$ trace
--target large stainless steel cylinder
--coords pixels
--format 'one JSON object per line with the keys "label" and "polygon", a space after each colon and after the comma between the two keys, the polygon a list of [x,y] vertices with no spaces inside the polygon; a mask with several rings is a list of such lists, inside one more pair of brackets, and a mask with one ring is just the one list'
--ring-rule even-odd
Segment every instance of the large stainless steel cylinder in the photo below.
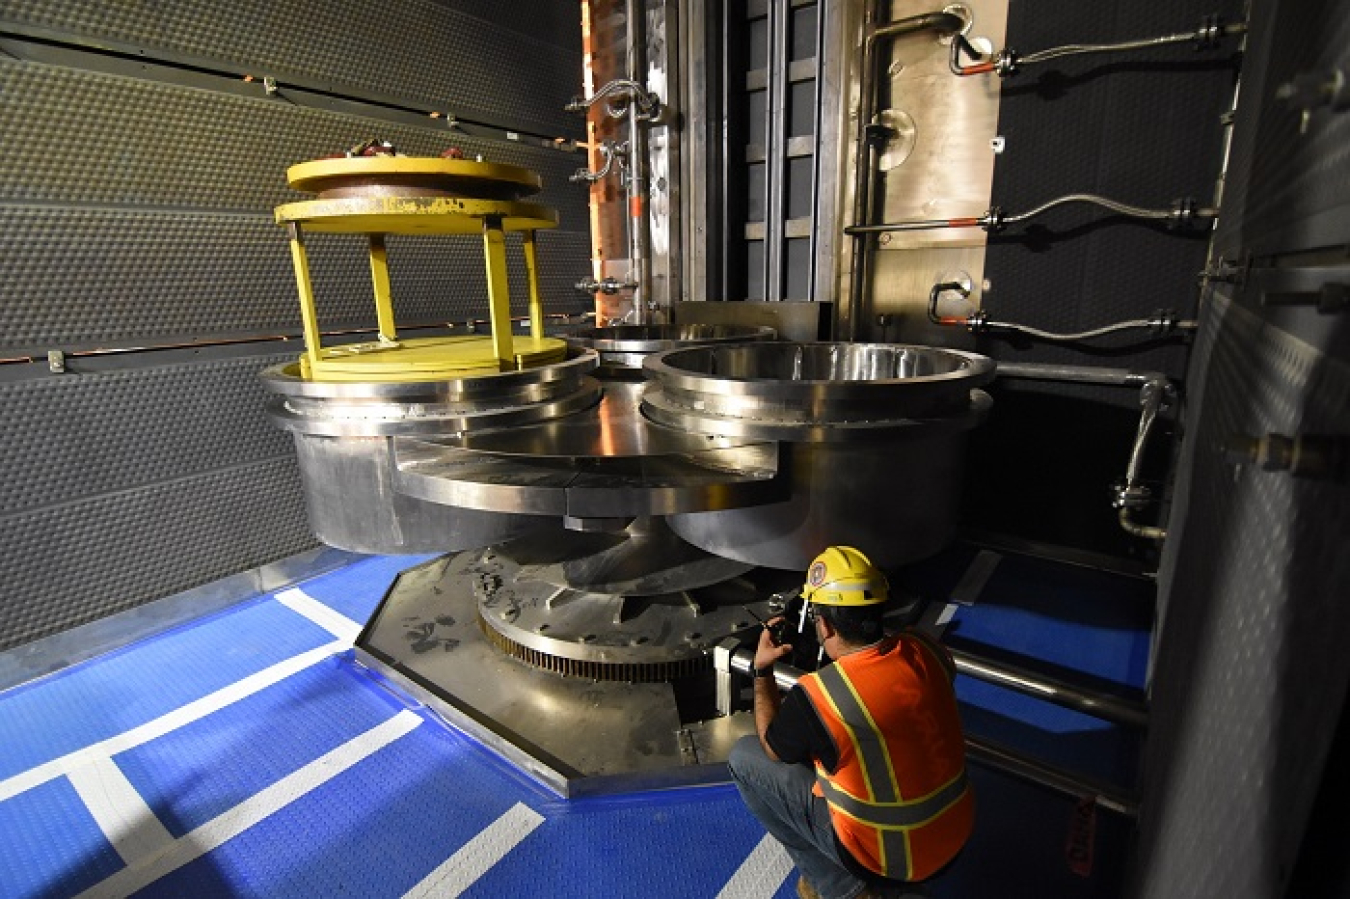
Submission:
{"label": "large stainless steel cylinder", "polygon": [[697,345],[718,345],[772,340],[776,335],[773,329],[768,327],[710,324],[663,325],[618,325],[581,329],[563,336],[569,345],[597,351],[602,367],[640,369],[647,356],[660,352]]}
{"label": "large stainless steel cylinder", "polygon": [[931,347],[869,344],[775,342],[675,350],[651,356],[644,365],[651,383],[643,396],[642,411],[650,420],[669,428],[710,435],[780,440],[780,472],[792,482],[788,501],[722,511],[671,515],[669,527],[690,543],[718,555],[773,568],[802,569],[828,544],[848,544],[862,549],[880,566],[891,567],[931,555],[949,543],[956,529],[967,432],[985,418],[992,401],[979,387],[994,378],[994,362],[976,354]]}
{"label": "large stainless steel cylinder", "polygon": [[268,392],[267,412],[277,425],[294,433],[311,526],[323,543],[352,551],[390,554],[456,551],[482,547],[561,525],[555,517],[463,509],[430,502],[395,491],[391,443],[398,436],[435,437],[540,422],[588,408],[600,400],[600,385],[588,375],[598,364],[594,352],[572,350],[567,361],[539,368],[431,381],[397,382],[339,382],[302,379],[298,364],[271,367],[261,374]]}

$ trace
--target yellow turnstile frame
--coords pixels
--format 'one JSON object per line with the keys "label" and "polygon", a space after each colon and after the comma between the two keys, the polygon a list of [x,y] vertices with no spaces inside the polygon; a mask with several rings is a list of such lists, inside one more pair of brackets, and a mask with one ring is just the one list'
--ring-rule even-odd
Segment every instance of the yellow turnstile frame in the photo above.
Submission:
{"label": "yellow turnstile frame", "polygon": [[[275,221],[287,228],[300,301],[305,347],[302,363],[303,376],[339,380],[398,380],[493,366],[504,371],[562,359],[566,343],[545,337],[534,232],[558,226],[557,214],[551,208],[517,199],[538,189],[538,176],[516,166],[423,157],[361,157],[318,160],[291,167],[287,174],[292,187],[321,192],[319,198],[285,204],[275,209]],[[482,353],[481,338],[428,338],[400,342],[393,311],[385,236],[482,234],[491,330],[491,355]],[[379,336],[377,344],[323,348],[304,237],[305,232],[367,234]],[[505,234],[521,232],[529,290],[530,339],[517,346],[511,322]],[[468,188],[506,198],[488,199],[444,195]]]}

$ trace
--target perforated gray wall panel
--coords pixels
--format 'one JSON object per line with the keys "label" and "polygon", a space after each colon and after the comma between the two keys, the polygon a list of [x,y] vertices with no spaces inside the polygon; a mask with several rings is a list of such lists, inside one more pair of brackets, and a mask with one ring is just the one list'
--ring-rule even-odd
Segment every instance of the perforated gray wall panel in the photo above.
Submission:
{"label": "perforated gray wall panel", "polygon": [[1232,435],[1350,434],[1350,360],[1329,358],[1262,320],[1258,314],[1218,297],[1197,344],[1185,456],[1160,582],[1165,614],[1156,657],[1144,800],[1141,811],[1137,896],[1173,899],[1217,896],[1258,899],[1285,895],[1350,677],[1344,638],[1350,631],[1350,605],[1345,601],[1350,580],[1350,487],[1344,482],[1304,479],[1226,461],[1223,446]]}
{"label": "perforated gray wall panel", "polygon": [[[1032,66],[1000,82],[999,133],[1006,143],[995,164],[992,201],[1012,215],[1066,194],[1091,193],[1142,207],[1165,208],[1182,196],[1210,206],[1222,163],[1223,137],[1221,114],[1230,109],[1236,72],[1233,40],[1218,50],[1199,52],[1188,46],[1115,54],[1069,56]],[[1097,207],[1070,204],[990,237],[984,276],[992,283],[985,304],[990,317],[1063,333],[1083,331],[1124,320],[1145,319],[1164,308],[1192,318],[1197,297],[1197,273],[1203,268],[1209,231],[1204,226],[1173,231],[1115,217]],[[1240,0],[1144,0],[1107,4],[1059,0],[1009,3],[1007,45],[1025,53],[1071,44],[1107,43],[1183,31],[1211,12],[1240,19]],[[1182,376],[1187,354],[1179,347],[1109,355],[1105,361],[1061,346],[985,338],[980,351],[1012,361],[1102,365],[1120,364]],[[1134,398],[1104,390],[1102,401],[1134,406]]]}
{"label": "perforated gray wall panel", "polygon": [[446,130],[444,126],[411,127],[387,121],[295,106],[282,99],[236,95],[32,62],[0,58],[0,89],[4,94],[5,146],[14,150],[0,158],[0,191],[9,201],[40,201],[127,206],[203,207],[218,210],[270,212],[277,204],[306,198],[286,186],[285,171],[292,164],[343,150],[366,137],[383,136],[408,155],[436,155],[452,144],[491,161],[525,166],[540,172],[546,189],[531,199],[558,209],[562,219],[572,230],[586,230],[586,187],[567,184],[567,178],[585,159],[580,155],[517,142],[485,140]]}
{"label": "perforated gray wall panel", "polygon": [[0,516],[0,543],[3,547],[3,591],[0,600],[0,651],[91,621],[311,548],[317,544],[308,530],[294,457],[290,455],[155,483],[150,486],[79,498],[68,503]]}
{"label": "perforated gray wall panel", "polygon": [[[270,221],[274,205],[304,198],[285,185],[285,168],[379,132],[408,153],[434,154],[452,143],[489,160],[521,165],[540,173],[546,187],[535,199],[558,210],[562,226],[539,234],[541,289],[549,313],[585,312],[593,302],[571,286],[589,273],[587,192],[566,180],[580,162],[576,155],[520,144],[450,136],[442,130],[401,126],[274,102],[0,58],[0,89],[8,98],[0,114],[9,151],[0,155],[0,249],[14,262],[0,288],[0,347],[22,354],[129,338],[152,339],[295,330],[299,316],[284,233]],[[409,321],[458,321],[487,315],[481,246],[471,238],[432,241],[408,239],[391,251],[397,314]],[[362,245],[317,235],[313,266],[325,328],[372,327],[375,319]],[[511,252],[513,309],[522,314],[526,303],[522,257]],[[239,134],[252,134],[247,153],[237,152]],[[131,297],[136,301],[110,304],[109,297]]]}
{"label": "perforated gray wall panel", "polygon": [[76,0],[14,0],[5,4],[0,21],[42,29],[75,38],[147,49],[151,58],[166,55],[219,64],[226,71],[296,80],[356,97],[387,97],[480,121],[488,121],[549,136],[584,137],[583,120],[563,112],[564,104],[581,90],[580,18],[576,4],[569,4],[572,15],[570,34],[550,36],[526,29],[505,29],[481,15],[559,25],[557,14],[532,15],[550,0],[496,4],[469,3],[467,14],[454,2],[334,0],[318,4],[301,0],[239,0],[225,4],[207,0],[167,3],[150,0],[93,4]]}
{"label": "perforated gray wall panel", "polygon": [[94,374],[71,374],[0,384],[0,406],[6,414],[6,438],[0,446],[0,466],[9,485],[0,497],[0,515],[58,505],[77,498],[122,492],[164,481],[175,481],[214,469],[228,469],[290,454],[291,440],[260,413],[265,396],[257,375],[264,366],[294,361],[295,351],[254,357],[202,363],[187,363]]}
{"label": "perforated gray wall panel", "polygon": [[[51,349],[69,350],[132,341],[151,343],[251,334],[299,333],[300,320],[294,278],[284,232],[263,216],[0,204],[0,257],[7,260],[6,277],[0,281],[0,349],[16,355],[40,355]],[[389,242],[396,315],[402,324],[479,320],[487,317],[486,281],[480,241],[470,237],[427,239],[391,237]],[[308,240],[321,327],[335,330],[375,326],[367,252],[360,238],[316,235]],[[572,287],[588,272],[589,237],[575,232],[551,231],[538,235],[541,289],[548,312],[575,314],[590,309],[592,300]],[[513,312],[525,315],[529,298],[519,237],[508,235],[508,264]]]}

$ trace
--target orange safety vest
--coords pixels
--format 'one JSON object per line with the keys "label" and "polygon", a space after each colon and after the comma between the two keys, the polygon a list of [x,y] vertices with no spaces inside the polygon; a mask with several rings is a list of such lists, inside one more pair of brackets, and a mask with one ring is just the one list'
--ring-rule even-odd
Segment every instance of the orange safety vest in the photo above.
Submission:
{"label": "orange safety vest", "polygon": [[974,799],[966,776],[964,743],[950,671],[939,650],[919,635],[908,633],[887,639],[879,646],[846,655],[821,670],[798,679],[838,749],[839,759],[833,774],[816,762],[817,783],[814,792],[827,800],[836,834],[858,863],[887,878],[908,881],[924,880],[947,864],[965,843],[974,825]]}

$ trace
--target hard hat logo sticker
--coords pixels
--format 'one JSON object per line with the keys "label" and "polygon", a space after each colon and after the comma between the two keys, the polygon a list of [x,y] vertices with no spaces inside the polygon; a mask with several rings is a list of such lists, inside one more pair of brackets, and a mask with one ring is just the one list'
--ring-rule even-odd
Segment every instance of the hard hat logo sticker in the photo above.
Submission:
{"label": "hard hat logo sticker", "polygon": [[816,561],[811,566],[808,572],[808,582],[812,587],[817,587],[824,583],[826,575],[826,566],[824,562],[820,561]]}

